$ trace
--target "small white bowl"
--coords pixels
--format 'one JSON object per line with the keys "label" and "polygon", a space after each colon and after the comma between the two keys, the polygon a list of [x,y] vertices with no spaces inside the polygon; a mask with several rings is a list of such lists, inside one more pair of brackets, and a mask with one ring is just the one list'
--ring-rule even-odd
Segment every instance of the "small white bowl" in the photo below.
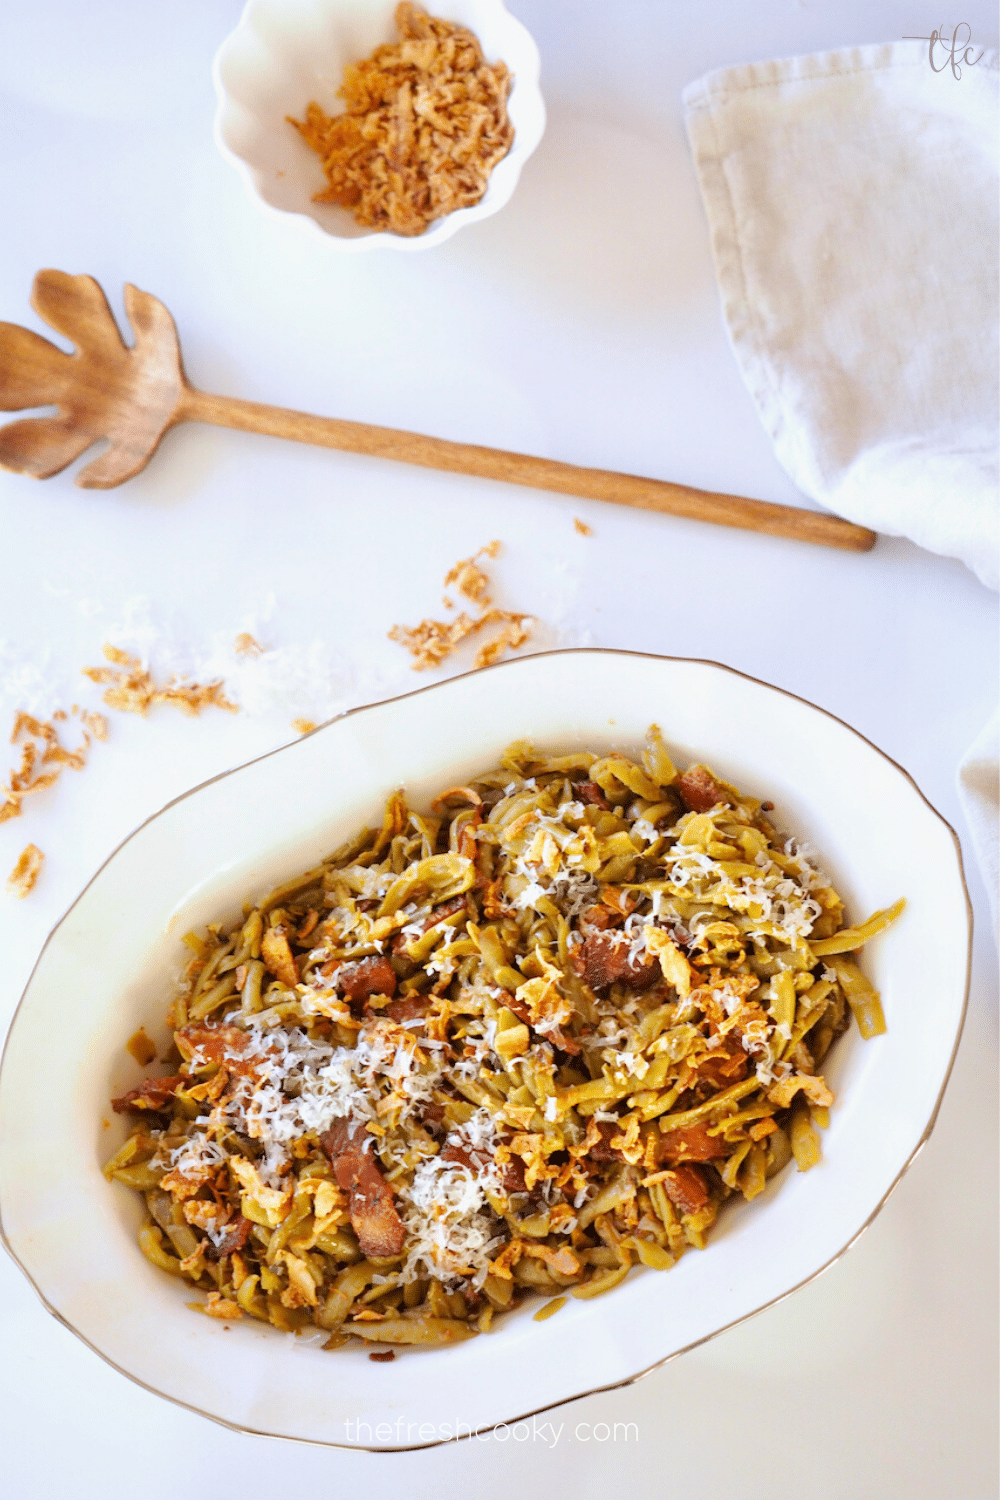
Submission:
{"label": "small white bowl", "polygon": [[[15,1016],[0,1071],[0,1233],[51,1311],[113,1365],[149,1389],[235,1428],[341,1446],[387,1449],[423,1446],[524,1418],[577,1395],[618,1386],[777,1301],[830,1265],[869,1224],[931,1131],[962,1028],[971,924],[957,839],[905,772],[847,725],[803,700],[716,664],[612,651],[566,651],[514,660],[353,712],[180,798],[137,830],[100,870],[49,938]],[[856,918],[906,896],[907,910],[865,953],[865,967],[882,994],[888,1032],[866,1043],[852,1027],[823,1066],[836,1097],[820,1165],[807,1173],[780,1173],[756,1202],[729,1205],[703,1254],[690,1253],[667,1273],[638,1269],[617,1290],[593,1302],[571,1298],[555,1318],[536,1324],[531,1301],[498,1322],[495,1332],[446,1349],[414,1349],[385,1366],[347,1349],[330,1353],[247,1320],[230,1329],[188,1310],[191,1288],[153,1268],[135,1242],[142,1209],[135,1193],[104,1180],[99,1166],[121,1144],[126,1128],[107,1103],[143,1076],[123,1045],[138,1026],[165,1045],[165,1008],[185,952],[182,935],[212,920],[235,920],[243,902],[315,863],[361,826],[379,820],[385,796],[404,782],[414,805],[492,765],[512,738],[527,737],[548,751],[638,749],[653,721],[679,758],[704,759],[723,777],[776,804],[778,826],[811,841]]]}
{"label": "small white bowl", "polygon": [[344,108],[337,96],[347,64],[367,58],[377,45],[398,40],[393,18],[397,0],[249,0],[237,29],[222,43],[212,70],[219,101],[214,134],[221,152],[238,167],[253,200],[268,212],[345,251],[356,252],[381,247],[404,251],[425,250],[450,238],[459,228],[495,214],[512,196],[523,165],[539,143],[545,127],[545,111],[539,87],[539,53],[527,29],[497,0],[431,0],[422,8],[469,28],[478,38],[488,62],[504,61],[515,77],[507,108],[516,134],[509,153],[495,166],[482,200],[434,221],[421,236],[407,237],[360,226],[349,209],[312,200],[326,186],[321,161],[285,117],[302,118],[312,99],[334,115]]}

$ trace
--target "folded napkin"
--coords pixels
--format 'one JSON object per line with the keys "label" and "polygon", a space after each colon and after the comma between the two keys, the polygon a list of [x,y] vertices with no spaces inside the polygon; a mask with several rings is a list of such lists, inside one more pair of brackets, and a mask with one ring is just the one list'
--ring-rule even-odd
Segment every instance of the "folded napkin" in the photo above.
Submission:
{"label": "folded napkin", "polygon": [[933,71],[926,44],[916,40],[722,69],[688,86],[684,95],[688,132],[708,218],[726,322],[738,365],[782,465],[803,491],[834,511],[888,535],[906,535],[929,550],[961,559],[990,587],[998,586],[997,421],[997,55],[991,52],[959,70]]}
{"label": "folded napkin", "polygon": [[[998,409],[997,54],[935,72],[925,42],[903,42],[729,68],[709,74],[683,93],[688,132],[709,224],[724,315],[737,363],[781,463],[804,493],[851,520],[965,562],[988,587],[998,587]],[[998,724],[995,718],[968,752],[959,771],[959,788],[997,921]]]}

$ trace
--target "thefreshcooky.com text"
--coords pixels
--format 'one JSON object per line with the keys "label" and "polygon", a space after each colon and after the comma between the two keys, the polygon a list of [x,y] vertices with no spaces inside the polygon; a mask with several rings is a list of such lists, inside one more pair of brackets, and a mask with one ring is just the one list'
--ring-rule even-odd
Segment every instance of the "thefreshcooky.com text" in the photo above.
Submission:
{"label": "thefreshcooky.com text", "polygon": [[389,1445],[426,1444],[464,1438],[487,1442],[541,1442],[553,1450],[561,1440],[598,1443],[639,1441],[637,1423],[580,1422],[575,1424],[557,1423],[536,1418],[480,1429],[459,1421],[436,1424],[427,1422],[419,1423],[400,1416],[394,1423],[384,1422],[371,1424],[360,1419],[344,1419],[348,1442],[366,1445]]}

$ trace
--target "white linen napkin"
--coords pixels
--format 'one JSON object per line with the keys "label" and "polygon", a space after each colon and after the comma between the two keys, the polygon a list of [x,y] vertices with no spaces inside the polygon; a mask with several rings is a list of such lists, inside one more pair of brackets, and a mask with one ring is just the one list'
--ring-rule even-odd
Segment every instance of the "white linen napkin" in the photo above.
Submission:
{"label": "white linen napkin", "polygon": [[990,587],[998,586],[997,425],[997,55],[986,53],[974,65],[934,72],[924,43],[913,41],[726,68],[689,85],[684,94],[688,132],[706,210],[726,323],[738,365],[780,461],[803,492],[854,521],[964,561]]}
{"label": "white linen napkin", "polygon": [[[997,53],[936,72],[924,41],[900,42],[721,69],[691,84],[684,92],[687,128],[707,216],[725,320],[738,365],[780,462],[803,492],[851,520],[965,562],[988,587],[998,587],[997,413],[998,409]],[[997,731],[995,718],[962,760],[959,788],[997,922]]]}

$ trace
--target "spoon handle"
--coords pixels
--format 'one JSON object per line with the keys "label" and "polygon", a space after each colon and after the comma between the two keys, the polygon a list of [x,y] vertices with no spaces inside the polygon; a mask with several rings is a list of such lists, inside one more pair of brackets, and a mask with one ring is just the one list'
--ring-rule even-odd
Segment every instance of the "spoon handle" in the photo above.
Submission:
{"label": "spoon handle", "polygon": [[620,504],[857,552],[869,551],[875,544],[876,533],[829,514],[703,490],[670,482],[580,466],[363,423],[314,416],[273,406],[201,392],[188,386],[177,419],[192,420],[448,471]]}

